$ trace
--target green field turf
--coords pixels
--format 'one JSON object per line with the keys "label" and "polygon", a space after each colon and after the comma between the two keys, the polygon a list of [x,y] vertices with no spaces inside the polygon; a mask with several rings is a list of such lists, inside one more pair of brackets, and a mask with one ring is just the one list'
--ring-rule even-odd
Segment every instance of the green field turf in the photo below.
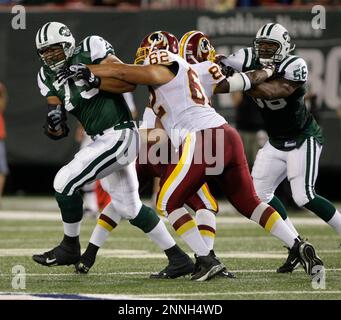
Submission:
{"label": "green field turf", "polygon": [[[341,299],[341,239],[335,232],[308,213],[292,214],[294,218],[299,217],[297,226],[302,235],[314,244],[327,269],[325,290],[314,290],[311,281],[301,268],[290,274],[276,274],[275,269],[286,259],[286,250],[280,241],[270,236],[255,224],[232,213],[222,212],[217,222],[218,227],[215,250],[229,269],[235,272],[237,279],[225,279],[217,278],[207,282],[199,283],[191,281],[187,277],[173,280],[149,280],[148,275],[163,268],[167,262],[160,251],[143,233],[124,221],[114,231],[100,252],[97,262],[88,275],[75,275],[72,266],[47,268],[34,263],[30,256],[34,253],[39,253],[56,245],[62,237],[62,227],[60,221],[34,220],[16,217],[16,211],[0,212],[0,293],[42,293],[87,294],[106,295],[102,297],[129,296],[128,298],[179,299]],[[12,268],[15,264],[25,266],[26,276],[26,290],[16,290],[12,288]],[[81,237],[82,247],[84,250],[96,220],[87,219],[83,222]],[[190,251],[175,234],[176,241],[188,252]],[[13,219],[8,215],[13,212]],[[8,217],[3,220],[4,214]]]}

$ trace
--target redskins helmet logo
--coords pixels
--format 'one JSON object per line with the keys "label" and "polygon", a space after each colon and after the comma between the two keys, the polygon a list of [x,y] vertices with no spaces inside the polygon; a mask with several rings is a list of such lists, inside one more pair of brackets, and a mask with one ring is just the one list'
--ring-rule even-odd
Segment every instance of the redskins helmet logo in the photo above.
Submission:
{"label": "redskins helmet logo", "polygon": [[199,47],[200,51],[204,53],[208,53],[210,48],[210,44],[208,40],[208,39],[205,38],[201,38],[199,42]]}
{"label": "redskins helmet logo", "polygon": [[165,44],[167,43],[165,36],[161,33],[159,32],[151,34],[148,38],[148,42],[152,45],[158,45],[162,43]]}
{"label": "redskins helmet logo", "polygon": [[64,26],[59,29],[59,34],[63,36],[71,36],[71,32],[70,31],[67,27]]}

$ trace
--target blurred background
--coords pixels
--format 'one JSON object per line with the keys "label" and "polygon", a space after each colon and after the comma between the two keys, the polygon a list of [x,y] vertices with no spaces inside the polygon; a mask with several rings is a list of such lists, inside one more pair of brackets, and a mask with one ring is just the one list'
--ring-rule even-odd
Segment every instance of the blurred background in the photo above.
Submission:
{"label": "blurred background", "polygon": [[[331,200],[341,200],[341,192],[338,183],[341,179],[341,93],[340,80],[341,58],[341,0],[159,0],[126,1],[114,0],[28,0],[18,1],[0,0],[0,81],[7,89],[8,100],[6,108],[3,113],[7,130],[3,137],[6,146],[9,169],[5,187],[5,195],[53,195],[52,183],[54,176],[60,167],[69,161],[79,149],[79,144],[74,137],[77,125],[71,115],[68,122],[73,129],[68,138],[60,141],[52,141],[42,133],[46,115],[46,100],[40,96],[36,79],[40,64],[35,48],[35,33],[46,21],[58,21],[67,24],[78,42],[88,35],[100,35],[112,44],[118,57],[128,63],[132,63],[141,39],[149,32],[162,29],[169,31],[180,37],[189,30],[197,29],[206,33],[214,44],[217,53],[229,54],[242,47],[251,46],[257,30],[262,25],[269,22],[277,22],[283,24],[288,30],[297,48],[295,53],[303,57],[308,62],[309,74],[307,104],[324,130],[326,141],[321,159],[317,190]],[[214,101],[214,106],[228,121],[242,132],[254,134],[256,142],[252,145],[258,147],[267,139],[262,130],[262,123],[257,114],[250,115],[257,107],[240,95],[222,95]],[[313,4],[325,5],[326,11],[326,29],[314,30],[311,24],[314,14],[310,11]],[[26,10],[26,29],[13,30],[11,22],[14,16],[11,12],[12,5],[23,4]],[[147,102],[147,89],[141,86],[134,93],[134,100],[140,119]],[[253,162],[253,150],[247,150],[250,164]]]}

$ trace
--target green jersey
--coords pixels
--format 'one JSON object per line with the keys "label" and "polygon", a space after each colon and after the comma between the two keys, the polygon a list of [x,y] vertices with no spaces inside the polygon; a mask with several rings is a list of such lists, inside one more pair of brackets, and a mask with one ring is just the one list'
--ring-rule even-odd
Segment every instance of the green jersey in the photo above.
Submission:
{"label": "green jersey", "polygon": [[[296,89],[290,97],[272,100],[259,99],[253,98],[260,108],[264,121],[266,130],[269,136],[270,143],[276,148],[282,150],[291,150],[295,148],[299,148],[306,138],[313,136],[321,145],[324,142],[321,129],[312,115],[307,109],[303,99],[306,92],[305,82],[307,81],[308,72],[306,62],[301,58],[296,56],[290,55],[283,60],[278,67],[278,71],[282,73],[284,78],[291,81],[297,81],[305,83]],[[246,71],[263,68],[256,56],[253,48],[245,48],[228,57],[226,63],[238,71]]]}
{"label": "green jersey", "polygon": [[[74,81],[73,79],[69,79],[65,84],[59,86],[56,80],[56,74],[51,71],[48,67],[44,66],[40,70],[38,74],[38,83],[41,94],[45,97],[52,96],[56,96],[63,102],[65,109],[77,118],[84,128],[88,135],[95,135],[118,124],[132,119],[130,111],[122,94],[114,94],[96,89],[98,88],[89,89],[83,80]],[[90,36],[86,38],[76,47],[73,55],[68,62],[69,65],[81,63],[86,64],[98,64],[110,54],[114,54],[114,50],[110,44],[102,38],[98,36]]]}

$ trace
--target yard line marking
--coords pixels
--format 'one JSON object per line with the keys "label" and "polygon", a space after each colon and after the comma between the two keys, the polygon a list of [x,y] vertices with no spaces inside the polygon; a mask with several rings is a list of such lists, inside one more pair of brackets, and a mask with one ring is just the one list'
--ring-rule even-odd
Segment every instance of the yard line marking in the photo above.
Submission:
{"label": "yard line marking", "polygon": [[139,299],[167,299],[189,297],[226,296],[270,295],[317,295],[341,294],[341,290],[320,290],[310,291],[306,290],[300,291],[281,291],[271,290],[269,291],[248,291],[226,292],[206,292],[182,293],[138,294],[130,294],[126,295],[118,294],[119,295],[111,294],[99,294],[89,293],[71,294],[49,293],[22,293],[0,292],[0,300],[67,300],[71,299],[76,300],[103,299],[116,300]]}
{"label": "yard line marking", "polygon": [[[59,212],[46,212],[28,211],[10,211],[0,211],[0,220],[10,220],[14,221],[18,220],[22,220],[29,221],[27,220],[36,221],[61,221],[60,214]],[[315,226],[328,226],[324,221],[319,218],[308,215],[305,217],[291,217],[291,221],[292,221],[294,225]],[[233,225],[240,224],[244,225],[245,224],[255,224],[251,221],[244,217],[238,216],[217,216],[217,224],[225,224],[233,226]]]}
{"label": "yard line marking", "polygon": [[[80,277],[103,276],[103,273],[99,272],[90,272],[90,273],[86,275],[82,275],[71,272],[69,273],[26,273],[25,275],[28,277]],[[145,272],[106,272],[105,275],[108,276],[119,276],[144,275],[148,275],[155,271],[153,270]],[[238,270],[230,270],[231,272],[236,273],[277,273],[275,269],[242,269]],[[326,268],[325,270],[328,272],[336,272],[341,271],[341,268]],[[1,276],[8,277],[13,277],[13,273],[0,273],[0,278]],[[295,269],[295,273],[299,272],[302,273],[306,272],[302,269]]]}
{"label": "yard line marking", "polygon": [[[154,253],[147,250],[132,250],[126,249],[122,250],[114,249],[101,249],[97,255],[104,257],[133,259],[144,258],[152,259],[161,258],[167,259],[163,253]],[[231,251],[229,252],[217,252],[217,255],[221,258],[235,258],[248,259],[252,258],[269,259],[283,259],[287,257],[286,253],[282,251],[261,251],[257,252],[237,251]],[[0,249],[0,257],[11,257],[26,256],[30,256],[34,254],[45,252],[48,249],[44,248],[8,248],[4,249]],[[319,250],[319,253],[341,253],[341,248],[336,250]]]}

